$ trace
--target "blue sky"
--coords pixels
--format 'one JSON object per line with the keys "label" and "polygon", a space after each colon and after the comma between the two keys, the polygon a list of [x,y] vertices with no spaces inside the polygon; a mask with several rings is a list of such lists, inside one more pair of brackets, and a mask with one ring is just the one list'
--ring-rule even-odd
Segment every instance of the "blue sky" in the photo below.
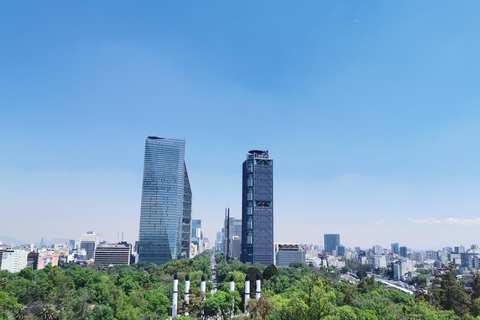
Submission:
{"label": "blue sky", "polygon": [[275,241],[323,244],[323,233],[340,233],[343,245],[367,247],[395,242],[419,249],[479,243],[480,207],[480,118],[479,1],[272,1],[141,1],[51,1],[47,2],[7,1],[0,2],[0,104],[0,234],[34,242],[55,237],[78,238],[85,230],[97,230],[106,241],[115,241],[119,231],[130,241],[137,240],[145,137],[149,135],[186,139],[186,158],[194,197],[193,216],[202,220],[206,237],[213,238],[222,225],[224,208],[230,206],[232,215],[241,217],[241,165],[249,149],[269,149],[275,164]]}

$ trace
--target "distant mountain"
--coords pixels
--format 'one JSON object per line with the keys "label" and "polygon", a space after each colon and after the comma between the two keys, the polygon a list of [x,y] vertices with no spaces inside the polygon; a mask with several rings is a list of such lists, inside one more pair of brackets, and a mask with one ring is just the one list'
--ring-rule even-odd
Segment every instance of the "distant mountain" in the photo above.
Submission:
{"label": "distant mountain", "polygon": [[62,244],[69,243],[67,242],[71,239],[61,238],[56,238],[52,239],[46,239],[46,244],[49,245],[58,244]]}
{"label": "distant mountain", "polygon": [[[28,244],[32,244],[12,237],[6,236],[1,236],[0,234],[0,242],[1,242],[8,245],[15,244],[16,246]],[[53,239],[46,239],[46,244],[48,245],[59,244],[63,244],[67,243],[71,239],[61,238],[55,238]],[[41,243],[37,242],[35,244],[37,246]]]}
{"label": "distant mountain", "polygon": [[23,241],[12,237],[6,236],[1,236],[0,234],[0,242],[3,242],[1,243],[9,245],[13,244],[18,245],[22,245],[27,244],[27,243]]}

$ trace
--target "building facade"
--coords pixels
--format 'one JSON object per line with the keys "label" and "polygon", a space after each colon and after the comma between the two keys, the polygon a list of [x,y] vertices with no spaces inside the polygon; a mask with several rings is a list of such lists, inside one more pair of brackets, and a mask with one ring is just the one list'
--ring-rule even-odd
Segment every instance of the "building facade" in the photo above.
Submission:
{"label": "building facade", "polygon": [[340,245],[338,246],[337,247],[337,256],[341,257],[345,256],[345,250],[346,252],[345,246]]}
{"label": "building facade", "polygon": [[340,244],[340,235],[338,234],[324,234],[324,251],[329,253],[332,254],[337,248]]}
{"label": "building facade", "polygon": [[275,244],[276,260],[276,266],[288,267],[292,262],[305,262],[305,256],[306,252],[303,250],[299,244],[288,244],[281,243]]}
{"label": "building facade", "polygon": [[95,253],[95,263],[101,264],[104,266],[130,264],[130,259],[132,251],[132,246],[126,242],[119,242],[121,243],[109,244],[105,244],[97,246]]}
{"label": "building facade", "polygon": [[392,243],[391,246],[391,252],[395,254],[400,254],[399,247],[399,243]]}
{"label": "building facade", "polygon": [[242,231],[242,219],[237,219],[233,217],[228,218],[226,217],[224,221],[224,229],[228,231],[224,233],[224,237],[223,241],[224,245],[224,253],[231,257],[239,259],[240,255],[239,254],[233,255],[233,239],[236,238],[237,242],[241,241]]}
{"label": "building facade", "polygon": [[383,247],[379,245],[375,245],[374,247],[373,245],[372,251],[373,249],[373,254],[376,255],[382,255],[383,248],[381,248]]}
{"label": "building facade", "polygon": [[21,250],[13,249],[15,250],[7,250],[3,251],[2,257],[1,270],[7,270],[13,273],[18,272],[27,267],[27,260],[29,251]]}
{"label": "building facade", "polygon": [[196,230],[199,229],[201,230],[201,220],[199,219],[193,219],[192,222],[192,232],[191,237],[198,237],[197,232]]}
{"label": "building facade", "polygon": [[269,151],[252,150],[247,154],[247,158],[243,165],[242,202],[242,235],[241,262],[259,263],[265,265],[269,265],[274,263],[274,251],[273,214],[274,210],[273,193],[273,161],[269,155]]}
{"label": "building facade", "polygon": [[87,260],[94,259],[96,246],[99,244],[99,237],[100,235],[92,231],[87,231],[87,233],[82,235],[80,242],[80,249],[86,250],[86,254],[85,259]]}
{"label": "building facade", "polygon": [[161,265],[173,260],[190,257],[191,232],[192,224],[191,215],[192,195],[187,171],[185,163],[185,141],[177,139],[167,139],[151,136],[146,139],[144,170],[140,219],[139,242],[139,261]]}

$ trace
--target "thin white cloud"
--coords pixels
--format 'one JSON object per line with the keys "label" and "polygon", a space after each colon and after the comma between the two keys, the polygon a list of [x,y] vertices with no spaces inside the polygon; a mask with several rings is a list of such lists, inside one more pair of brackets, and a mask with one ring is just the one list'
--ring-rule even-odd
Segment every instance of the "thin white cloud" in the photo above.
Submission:
{"label": "thin white cloud", "polygon": [[369,223],[372,225],[382,225],[386,222],[384,220],[380,220],[378,221],[373,221]]}
{"label": "thin white cloud", "polygon": [[458,225],[462,226],[475,225],[480,225],[480,218],[470,219],[447,218],[443,219],[430,218],[428,219],[419,219],[407,218],[407,221],[411,223],[421,224],[438,225]]}

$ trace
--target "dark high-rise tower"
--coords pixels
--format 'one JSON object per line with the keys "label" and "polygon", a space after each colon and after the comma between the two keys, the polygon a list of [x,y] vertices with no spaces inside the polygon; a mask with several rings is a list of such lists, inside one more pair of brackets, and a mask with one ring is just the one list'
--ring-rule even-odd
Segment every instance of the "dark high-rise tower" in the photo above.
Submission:
{"label": "dark high-rise tower", "polygon": [[189,257],[191,237],[191,211],[192,195],[185,163],[185,140],[165,139],[151,136],[146,139],[144,171],[140,220],[139,241],[139,261],[161,265],[174,259]]}
{"label": "dark high-rise tower", "polygon": [[247,158],[243,165],[242,211],[242,238],[241,261],[269,265],[274,263],[273,219],[273,160],[269,158],[269,151],[252,150],[247,154]]}

